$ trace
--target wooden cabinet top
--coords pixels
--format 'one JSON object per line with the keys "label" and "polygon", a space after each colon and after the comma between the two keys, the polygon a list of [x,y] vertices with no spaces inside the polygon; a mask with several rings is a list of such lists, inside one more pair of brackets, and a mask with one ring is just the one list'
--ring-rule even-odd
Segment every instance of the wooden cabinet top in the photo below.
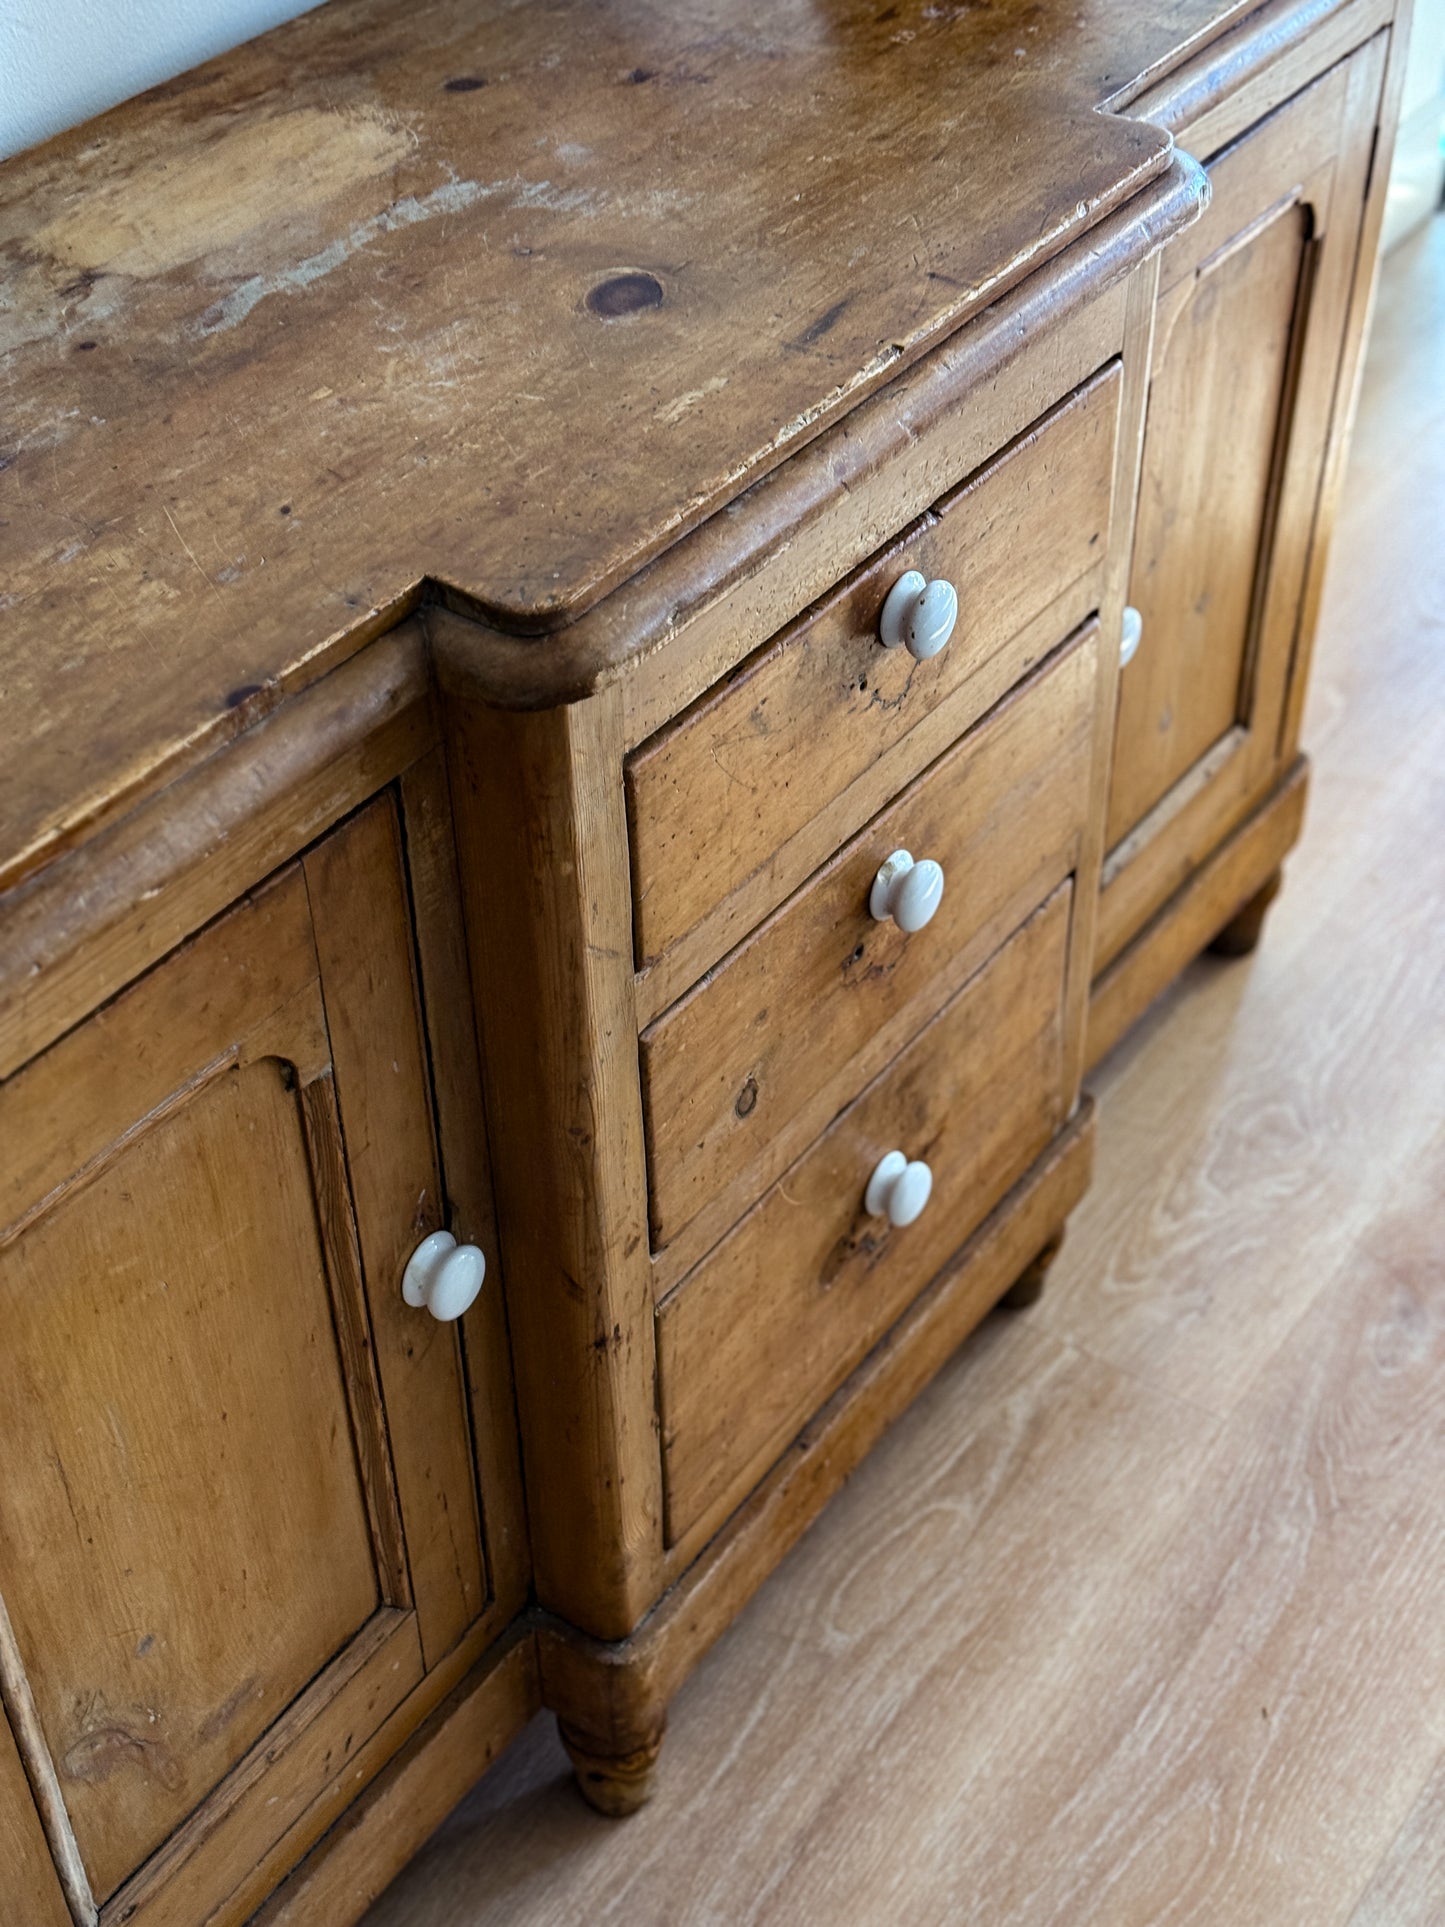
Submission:
{"label": "wooden cabinet top", "polygon": [[304,17],[1,167],[0,668],[7,752],[0,760],[0,886],[23,876],[203,747],[225,740],[434,591],[506,630],[547,639],[1170,165],[1169,132],[1128,115],[1127,102],[1248,13],[1236,0],[1000,0],[996,5],[793,0],[738,4],[350,0]]}

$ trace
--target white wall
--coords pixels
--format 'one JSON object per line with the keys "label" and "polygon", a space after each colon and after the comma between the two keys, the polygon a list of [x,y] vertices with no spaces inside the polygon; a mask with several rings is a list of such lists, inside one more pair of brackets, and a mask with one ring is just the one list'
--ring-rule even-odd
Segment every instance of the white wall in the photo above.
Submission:
{"label": "white wall", "polygon": [[307,10],[318,0],[0,0],[0,158],[18,151]]}
{"label": "white wall", "polygon": [[1439,208],[1445,175],[1445,0],[1416,0],[1402,99],[1400,125],[1388,193],[1382,242],[1386,249],[1413,231]]}

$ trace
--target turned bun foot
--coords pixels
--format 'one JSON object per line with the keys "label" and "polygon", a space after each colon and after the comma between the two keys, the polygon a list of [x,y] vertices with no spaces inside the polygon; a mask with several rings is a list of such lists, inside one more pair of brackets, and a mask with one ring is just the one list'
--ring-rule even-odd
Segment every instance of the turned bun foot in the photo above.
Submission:
{"label": "turned bun foot", "polygon": [[1063,1243],[1064,1231],[1060,1230],[1047,1242],[1006,1293],[998,1301],[1000,1307],[1009,1310],[1022,1310],[1034,1305],[1042,1295],[1047,1274]]}
{"label": "turned bun foot", "polygon": [[1283,872],[1277,870],[1237,912],[1216,936],[1209,947],[1212,953],[1227,958],[1241,957],[1254,951],[1260,939],[1266,914],[1282,886]]}
{"label": "turned bun foot", "polygon": [[558,1719],[559,1734],[575,1770],[577,1786],[589,1805],[606,1817],[624,1817],[638,1810],[652,1796],[655,1770],[663,1738],[663,1728],[631,1750],[616,1753],[599,1751],[595,1741]]}

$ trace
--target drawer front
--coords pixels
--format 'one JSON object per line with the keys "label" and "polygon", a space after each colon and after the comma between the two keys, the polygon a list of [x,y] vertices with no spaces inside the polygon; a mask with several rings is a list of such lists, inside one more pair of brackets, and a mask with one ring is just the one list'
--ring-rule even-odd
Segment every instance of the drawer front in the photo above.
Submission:
{"label": "drawer front", "polygon": [[[1095,377],[944,502],[889,552],[875,559],[631,757],[626,778],[632,837],[637,963],[645,969],[779,852],[814,820],[839,805],[834,847],[877,807],[876,801],[849,812],[848,791],[942,704],[960,699],[959,732],[988,707],[1079,618],[1068,620],[1032,655],[1011,645],[1075,583],[1099,575],[1107,551],[1112,473],[1121,381],[1115,366]],[[884,596],[901,573],[915,568],[956,585],[960,614],[952,640],[924,663],[879,644],[876,627]],[[781,872],[777,902],[795,882]],[[895,788],[916,771],[900,768]]]}
{"label": "drawer front", "polygon": [[[707,980],[643,1033],[642,1057],[654,1248],[659,1250],[735,1180],[753,1171],[753,1193],[771,1181],[859,1085],[858,1054],[878,1065],[1075,867],[1088,808],[1097,658],[1097,626],[1092,624],[998,706],[844,848]],[[912,934],[869,915],[870,888],[881,864],[900,846],[944,869],[944,897],[930,922]]]}
{"label": "drawer front", "polygon": [[[658,1309],[658,1347],[669,1543],[714,1529],[1050,1141],[1065,1118],[1062,1004],[1073,886],[1066,882],[1042,906]],[[877,1162],[894,1148],[930,1164],[934,1190],[920,1217],[901,1230],[862,1209],[865,1186]]]}

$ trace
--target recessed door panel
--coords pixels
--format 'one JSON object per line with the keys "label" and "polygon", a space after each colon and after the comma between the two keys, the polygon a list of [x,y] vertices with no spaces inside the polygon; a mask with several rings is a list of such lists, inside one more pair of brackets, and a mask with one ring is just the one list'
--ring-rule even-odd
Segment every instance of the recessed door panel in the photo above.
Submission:
{"label": "recessed door panel", "polygon": [[168,1836],[382,1603],[335,1332],[294,1073],[279,1058],[229,1065],[121,1149],[0,1256],[0,1297],[7,1339],[0,1351],[0,1407],[26,1417],[0,1489],[0,1562],[8,1608],[95,1895],[106,1896]]}
{"label": "recessed door panel", "polygon": [[[0,1688],[34,1708],[19,1745],[30,1780],[56,1789],[44,1823],[80,1916],[141,1927],[221,1917],[266,1856],[315,1838],[308,1815],[436,1662],[487,1624],[492,1608],[473,1461],[463,1331],[402,1303],[400,1274],[415,1241],[446,1222],[409,893],[395,798],[383,795],[0,1086],[0,1465],[0,1592],[14,1636],[0,1642]],[[469,1185],[468,1215],[490,1225],[484,1182]],[[462,1322],[494,1343],[494,1304]]]}
{"label": "recessed door panel", "polygon": [[1310,239],[1310,212],[1291,197],[1198,267],[1157,343],[1130,588],[1149,641],[1121,679],[1117,728],[1120,749],[1110,801],[1108,843],[1112,848],[1232,726],[1249,722],[1248,679],[1257,597],[1277,455],[1285,436],[1291,353]]}
{"label": "recessed door panel", "polygon": [[1282,778],[1284,729],[1323,471],[1339,403],[1336,386],[1353,281],[1387,37],[1379,34],[1207,161],[1214,197],[1201,220],[1171,243],[1163,256],[1129,596],[1143,617],[1140,645],[1120,676],[1095,964],[1096,975],[1111,963]]}

